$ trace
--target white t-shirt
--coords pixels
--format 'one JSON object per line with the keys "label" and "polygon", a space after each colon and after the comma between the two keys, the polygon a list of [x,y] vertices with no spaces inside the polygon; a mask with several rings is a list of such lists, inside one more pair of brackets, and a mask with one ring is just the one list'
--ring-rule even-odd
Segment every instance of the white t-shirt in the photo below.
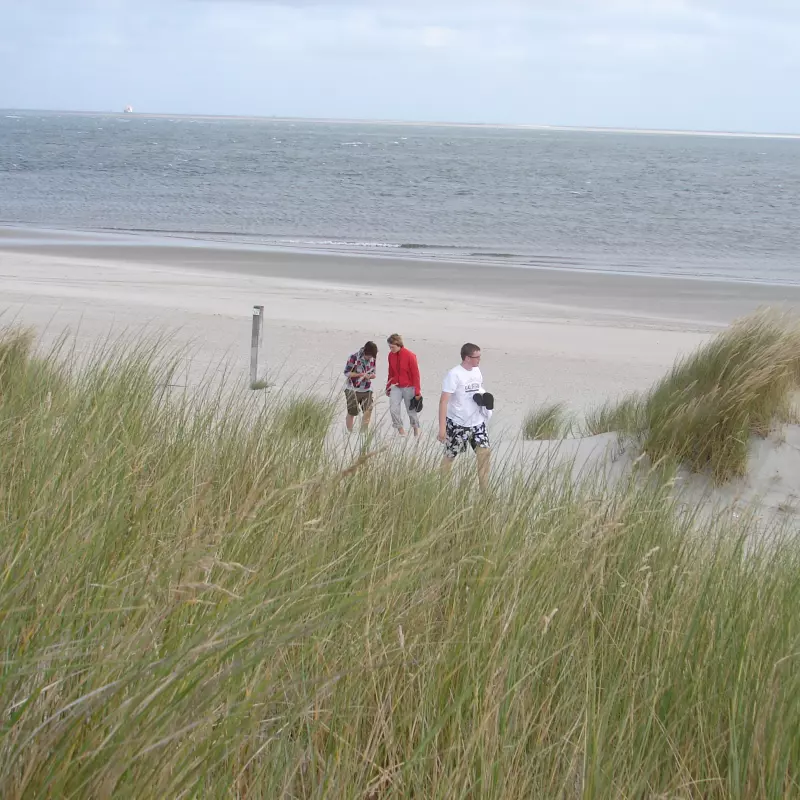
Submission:
{"label": "white t-shirt", "polygon": [[455,424],[467,427],[477,427],[486,421],[486,417],[473,399],[474,394],[483,391],[482,384],[482,375],[478,366],[469,371],[459,364],[449,371],[443,380],[442,391],[451,394],[448,402],[447,415]]}

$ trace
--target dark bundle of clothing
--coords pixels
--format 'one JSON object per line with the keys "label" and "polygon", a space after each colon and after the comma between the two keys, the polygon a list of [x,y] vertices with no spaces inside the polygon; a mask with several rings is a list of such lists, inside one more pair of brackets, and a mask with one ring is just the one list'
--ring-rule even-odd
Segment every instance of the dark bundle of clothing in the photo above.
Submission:
{"label": "dark bundle of clothing", "polygon": [[473,395],[473,399],[479,407],[484,408],[490,411],[494,409],[494,395],[488,392],[481,393],[477,393]]}

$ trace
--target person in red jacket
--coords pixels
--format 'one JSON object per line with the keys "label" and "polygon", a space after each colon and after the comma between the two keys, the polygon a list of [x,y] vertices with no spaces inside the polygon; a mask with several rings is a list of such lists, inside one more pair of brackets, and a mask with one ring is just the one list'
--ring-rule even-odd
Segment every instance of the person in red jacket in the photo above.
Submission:
{"label": "person in red jacket", "polygon": [[417,409],[411,407],[411,399],[421,400],[421,394],[420,375],[416,355],[405,347],[402,338],[399,334],[395,333],[386,339],[389,346],[388,365],[388,379],[385,392],[390,399],[390,412],[393,426],[401,436],[405,436],[406,432],[403,425],[402,406],[405,406],[414,435],[418,437],[420,430]]}

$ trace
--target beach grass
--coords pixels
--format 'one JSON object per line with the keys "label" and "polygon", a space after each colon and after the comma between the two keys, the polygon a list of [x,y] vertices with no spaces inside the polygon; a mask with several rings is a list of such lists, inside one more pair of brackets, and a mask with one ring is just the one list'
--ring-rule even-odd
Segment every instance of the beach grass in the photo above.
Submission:
{"label": "beach grass", "polygon": [[631,480],[611,488],[544,469],[498,475],[488,496],[478,493],[473,479],[444,481],[436,471],[437,452],[420,447],[392,453],[376,449],[352,458],[318,444],[328,412],[324,400],[289,398],[270,406],[245,391],[241,400],[210,390],[198,398],[168,391],[171,360],[147,348],[100,350],[77,371],[33,352],[30,338],[7,331],[0,342],[0,455],[0,796],[87,798],[480,798],[583,797],[768,798],[800,796],[800,547],[793,538],[755,539],[749,518],[700,516],[677,506],[665,485]]}
{"label": "beach grass", "polygon": [[523,438],[527,440],[548,440],[565,438],[570,435],[573,425],[573,421],[568,412],[565,403],[558,402],[544,404],[528,412],[523,420]]}
{"label": "beach grass", "polygon": [[642,404],[639,396],[632,394],[619,401],[607,401],[589,410],[586,414],[582,429],[585,435],[593,436],[611,432],[634,432],[642,430],[645,424],[642,418]]}
{"label": "beach grass", "polygon": [[796,318],[771,311],[763,311],[739,320],[695,352],[677,362],[671,371],[649,391],[640,396],[632,395],[615,404],[602,406],[587,416],[587,428],[594,433],[611,428],[634,436],[653,462],[681,465],[695,472],[707,472],[718,484],[746,474],[749,443],[752,436],[765,437],[778,425],[797,416],[792,401],[800,383],[800,325]]}
{"label": "beach grass", "polygon": [[290,397],[290,398],[273,409],[277,436],[292,439],[298,438],[316,441],[320,443],[324,440],[335,414],[335,405],[332,399],[325,399],[309,396]]}

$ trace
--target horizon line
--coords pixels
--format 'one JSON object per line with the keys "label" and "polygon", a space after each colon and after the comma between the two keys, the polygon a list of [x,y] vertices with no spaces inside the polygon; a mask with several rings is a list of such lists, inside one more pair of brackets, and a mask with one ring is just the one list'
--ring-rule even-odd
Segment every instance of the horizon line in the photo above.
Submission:
{"label": "horizon line", "polygon": [[632,133],[662,135],[713,136],[748,138],[767,138],[800,139],[800,133],[782,132],[731,131],[704,129],[644,128],[613,126],[567,125],[535,123],[468,122],[367,118],[308,117],[247,114],[168,113],[164,112],[113,111],[23,108],[1,108],[0,113],[12,112],[58,114],[81,116],[109,116],[149,118],[165,118],[243,121],[301,122],[339,124],[400,125],[442,127],[486,128],[523,130],[612,133]]}

